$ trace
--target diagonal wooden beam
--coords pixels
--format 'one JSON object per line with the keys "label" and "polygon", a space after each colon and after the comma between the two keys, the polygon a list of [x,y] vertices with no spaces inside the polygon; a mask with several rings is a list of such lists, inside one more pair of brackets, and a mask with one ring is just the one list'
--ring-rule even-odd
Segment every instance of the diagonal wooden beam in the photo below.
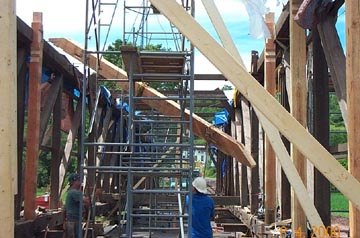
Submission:
{"label": "diagonal wooden beam", "polygon": [[[97,67],[98,61],[96,54],[88,54],[88,64],[91,65],[94,70],[97,69],[99,74],[105,78],[114,79],[128,79],[127,74],[125,71],[111,63],[102,57],[100,63],[99,67]],[[75,58],[81,62],[83,62],[84,50],[80,47],[71,41],[67,39],[61,38],[51,38],[48,40],[54,44],[54,45],[67,50],[66,52],[70,54]]]}
{"label": "diagonal wooden beam", "polygon": [[[194,114],[193,117],[193,128],[194,134],[206,140],[210,144],[215,146],[224,153],[236,158],[240,162],[250,167],[255,167],[256,164],[250,154],[245,151],[244,145],[238,142],[233,138],[212,125],[200,117]],[[168,100],[142,100],[147,104],[164,114],[172,116],[179,115],[180,105],[174,101]],[[74,56],[81,52],[81,48],[67,39],[61,38],[54,38],[49,40],[62,49],[70,55]],[[142,92],[143,97],[156,97],[165,98],[165,96],[154,89],[142,83],[136,82],[135,87],[135,92]],[[106,78],[115,78],[116,72],[113,72],[116,67],[108,67],[109,72],[103,70],[102,75]],[[129,90],[129,86],[128,82],[116,82],[123,90],[127,91]],[[91,62],[96,62],[93,60],[89,60],[89,67],[96,69],[96,64],[92,64]],[[94,55],[88,55],[89,59],[97,56]],[[104,64],[112,64],[109,62],[101,61]],[[189,111],[185,111],[186,116],[189,116]]]}
{"label": "diagonal wooden beam", "polygon": [[60,77],[55,78],[54,82],[51,84],[49,89],[45,96],[42,100],[43,100],[42,104],[44,106],[40,114],[40,127],[39,146],[42,143],[48,123],[53,109],[58,96],[58,93],[61,88],[63,80],[63,76],[61,74]]}
{"label": "diagonal wooden beam", "polygon": [[357,208],[360,208],[360,193],[354,193],[353,191],[360,190],[360,183],[339,164],[334,158],[317,140],[278,103],[276,99],[269,94],[237,61],[234,57],[214,40],[207,31],[202,28],[199,24],[174,1],[154,0],[150,0],[154,6],[172,22],[214,65],[219,69],[260,112],[311,161],[318,170],[326,177],[348,198],[352,201]]}
{"label": "diagonal wooden beam", "polygon": [[73,145],[77,136],[79,127],[80,126],[82,113],[81,114],[82,102],[83,101],[79,100],[72,122],[71,128],[68,135],[67,140],[59,169],[59,194],[61,194],[62,189],[68,164],[70,157]]}

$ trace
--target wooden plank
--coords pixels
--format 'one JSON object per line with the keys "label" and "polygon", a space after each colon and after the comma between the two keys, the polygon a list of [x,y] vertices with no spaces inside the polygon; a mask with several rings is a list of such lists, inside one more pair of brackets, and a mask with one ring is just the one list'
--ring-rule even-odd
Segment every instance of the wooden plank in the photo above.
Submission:
{"label": "wooden plank", "polygon": [[[220,69],[241,91],[245,92],[250,102],[254,101],[255,106],[259,107],[268,114],[268,116],[275,112],[273,107],[269,110],[268,102],[277,109],[276,114],[280,113],[283,116],[289,118],[285,122],[290,123],[291,127],[299,130],[298,134],[310,138],[311,142],[316,144],[316,140],[308,134],[304,128],[295,120],[275,101],[273,97],[266,92],[259,84],[255,83],[252,78],[241,66],[234,58],[221,48],[201,26],[184,12],[181,9],[175,2],[166,2],[169,4],[165,4],[160,0],[152,0],[152,3],[156,5],[180,30],[184,34]],[[277,121],[278,115],[271,118],[273,123],[280,129],[280,125],[283,126],[281,122]],[[309,217],[309,221],[311,218],[312,224],[321,224],[321,220],[316,222],[317,217],[314,215]],[[274,141],[282,143],[278,132],[273,132],[270,131],[269,135],[274,136],[278,135],[279,139]],[[303,199],[304,204],[301,204],[305,207],[311,207],[311,204],[307,206],[307,199]],[[223,63],[224,58],[231,61],[231,67],[227,67],[229,62]],[[300,179],[300,184],[294,187],[296,188],[302,186],[302,188],[306,190]],[[291,138],[291,135],[285,130],[280,131]],[[238,78],[240,74],[242,79],[247,79],[240,83],[239,84]],[[259,102],[257,96],[262,97],[264,104]],[[333,164],[339,169],[344,169],[337,163]],[[282,148],[286,152],[286,148],[282,145],[277,147]],[[258,91],[258,93],[252,94],[250,88],[254,91]],[[320,151],[324,152],[323,147],[318,146]],[[291,169],[292,164],[290,160],[287,160]],[[265,121],[267,119],[263,115],[261,120]],[[299,195],[307,196],[306,193],[299,193]],[[356,182],[352,181],[356,186],[360,186]],[[248,87],[244,90],[243,83]],[[185,27],[189,24],[191,24],[191,28]],[[197,37],[199,33],[201,35],[201,39]],[[326,150],[324,154],[329,156]],[[298,175],[296,172],[293,179]],[[236,72],[232,71],[236,67]],[[313,155],[312,159],[317,159]],[[313,208],[308,211],[313,212]],[[284,154],[285,159],[286,154]]]}
{"label": "wooden plank", "polygon": [[[313,124],[314,131],[314,136],[325,148],[329,148],[329,127],[330,129],[329,120],[329,81],[328,68],[317,29],[313,29],[312,33],[313,37],[312,43],[313,47],[313,107],[314,119],[313,117],[314,125]],[[331,225],[330,200],[330,183],[316,168],[314,171],[314,202],[326,227]]]}
{"label": "wooden plank", "polygon": [[57,93],[57,96],[55,104],[53,108],[53,116],[52,139],[52,153],[50,177],[51,177],[50,188],[50,208],[55,209],[59,207],[60,197],[58,192],[60,184],[59,183],[59,169],[61,158],[61,135],[62,101],[62,84],[63,78],[61,74],[57,79],[60,83],[60,87]]}
{"label": "wooden plank", "polygon": [[329,14],[324,21],[320,22],[317,27],[320,37],[328,67],[329,67],[332,81],[334,86],[337,98],[344,121],[346,128],[348,121],[346,83],[346,60],[344,52],[335,25],[336,22],[334,17]]}
{"label": "wooden plank", "polygon": [[16,175],[17,165],[16,163],[17,159],[17,120],[16,108],[17,106],[16,85],[16,76],[17,71],[16,64],[16,24],[15,1],[9,0],[4,0],[0,10],[0,24],[2,28],[0,36],[0,53],[1,57],[0,70],[1,81],[0,94],[1,103],[0,104],[0,110],[2,114],[0,118],[0,146],[1,150],[0,161],[0,173],[2,177],[0,181],[0,201],[1,199],[0,208],[1,212],[0,221],[0,227],[1,233],[9,237],[13,237],[14,233],[13,229],[14,225],[14,196],[17,185],[17,179]]}
{"label": "wooden plank", "polygon": [[[276,173],[276,158],[275,153],[272,147],[266,132],[265,137],[265,200],[264,204],[265,208],[265,224],[270,224],[275,222],[276,214],[276,176],[274,176]],[[265,89],[274,97],[276,93],[276,75],[275,48],[274,37],[275,33],[274,18],[274,13],[268,13],[265,17],[266,24],[269,30],[271,37],[265,39],[264,75]]]}
{"label": "wooden plank", "polygon": [[[240,162],[250,167],[254,167],[256,165],[248,152],[246,152],[243,145],[235,140],[229,135],[228,135],[195,114],[193,116],[193,130],[195,135],[205,139],[210,144],[215,146],[224,153],[234,157]],[[142,100],[147,104],[156,109],[163,114],[171,116],[175,116],[179,115],[180,106],[178,103],[168,100]],[[50,39],[54,44],[63,49],[70,55],[77,54],[80,50],[77,45],[66,39],[62,38]],[[135,82],[135,92],[142,92],[143,97],[166,97],[154,89],[142,83]],[[128,82],[119,82],[117,83],[123,90],[128,91],[129,87]],[[103,77],[109,77],[117,73],[106,73]],[[90,64],[89,66],[95,69],[97,65]],[[185,117],[189,115],[189,111],[185,110]],[[89,59],[95,56],[89,55]],[[102,63],[112,64],[108,62],[104,62]],[[114,68],[113,66],[108,68]],[[188,121],[188,118],[184,119]]]}
{"label": "wooden plank", "polygon": [[29,87],[28,110],[28,125],[29,125],[27,133],[27,155],[25,172],[24,203],[24,217],[28,220],[34,220],[36,206],[35,202],[37,183],[37,176],[38,162],[39,148],[40,140],[39,142],[40,120],[40,103],[41,99],[40,84],[42,73],[43,38],[42,19],[42,13],[34,13],[32,27],[34,33],[33,36],[33,40],[31,44],[31,57],[29,69]]}
{"label": "wooden plank", "polygon": [[26,58],[27,50],[24,48],[18,48],[17,51],[17,91],[17,148],[17,182],[18,184],[17,189],[17,193],[15,196],[15,220],[20,219],[20,213],[22,208],[23,196],[23,162],[24,140],[24,135],[25,113],[25,85],[27,69]]}
{"label": "wooden plank", "polygon": [[65,147],[63,156],[62,157],[59,169],[59,186],[60,184],[59,190],[59,194],[61,194],[61,189],[62,189],[68,164],[70,157],[73,145],[78,133],[78,130],[80,125],[82,113],[82,102],[81,100],[77,103],[77,107],[75,112],[74,115],[72,123],[71,128],[68,135],[67,140]]}
{"label": "wooden plank", "polygon": [[[100,64],[98,68],[98,74],[99,74],[105,78],[116,79],[127,79],[127,74],[125,71],[114,65],[109,62],[102,57],[101,61],[99,62]],[[50,38],[49,41],[53,43],[55,45],[63,49],[67,49],[67,51],[72,52],[71,55],[81,62],[83,61],[84,51],[83,49],[72,42],[67,40],[64,40],[60,38]],[[93,66],[93,67],[97,69],[96,65],[98,65],[98,60],[96,54],[89,54],[88,57],[88,64]]]}
{"label": "wooden plank", "polygon": [[[290,61],[290,110],[291,114],[305,129],[307,118],[307,95],[306,64],[306,39],[305,30],[300,27],[294,20],[294,17],[298,10],[303,0],[290,0],[290,7]],[[296,195],[292,193],[292,229],[294,230],[301,229],[304,233],[306,230],[306,218]],[[306,158],[291,140],[291,157],[300,176],[306,185]]]}
{"label": "wooden plank", "polygon": [[42,142],[51,114],[52,111],[58,96],[58,93],[62,85],[62,76],[60,77],[55,77],[55,79],[51,84],[47,82],[43,84],[48,84],[49,88],[45,89],[44,90],[45,95],[42,99],[41,98],[43,107],[41,108],[40,119],[40,128],[39,141]]}
{"label": "wooden plank", "polygon": [[[349,167],[350,173],[358,180],[360,180],[360,168],[359,164],[360,158],[360,149],[359,145],[360,135],[359,121],[360,113],[360,99],[359,95],[360,91],[360,47],[359,43],[360,29],[360,14],[359,1],[356,0],[346,1],[346,30],[347,34],[346,41],[346,70],[348,105],[349,115],[348,125]],[[351,201],[350,206],[349,221],[350,237],[360,237],[360,208]]]}
{"label": "wooden plank", "polygon": [[[258,208],[258,194],[260,189],[259,172],[259,125],[259,121],[254,109],[251,105],[250,110],[250,114],[251,134],[250,139],[251,137],[250,148],[251,154],[253,158],[258,165],[257,167],[251,169],[250,193],[251,194],[250,199],[250,210],[252,214],[255,214]],[[253,76],[257,74],[257,70],[258,52],[252,50],[251,71]]]}

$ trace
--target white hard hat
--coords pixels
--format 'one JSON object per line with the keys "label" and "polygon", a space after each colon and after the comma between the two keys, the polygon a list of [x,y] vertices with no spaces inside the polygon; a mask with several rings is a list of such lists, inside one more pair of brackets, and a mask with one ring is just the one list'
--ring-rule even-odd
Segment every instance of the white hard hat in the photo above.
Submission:
{"label": "white hard hat", "polygon": [[207,194],[207,186],[206,181],[205,179],[201,177],[197,177],[193,182],[192,184],[194,188],[196,188],[197,191],[204,194]]}

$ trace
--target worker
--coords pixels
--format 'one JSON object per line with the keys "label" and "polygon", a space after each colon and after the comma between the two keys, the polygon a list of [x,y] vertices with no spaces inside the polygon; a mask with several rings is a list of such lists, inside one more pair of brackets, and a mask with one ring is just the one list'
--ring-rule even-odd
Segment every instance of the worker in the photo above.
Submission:
{"label": "worker", "polygon": [[65,230],[64,237],[69,238],[79,238],[79,222],[81,222],[80,205],[81,198],[83,198],[83,205],[88,208],[89,204],[89,199],[83,196],[81,191],[81,182],[79,174],[74,173],[69,176],[69,181],[70,187],[67,193],[65,207],[66,220],[65,225]]}
{"label": "worker", "polygon": [[[213,219],[215,211],[213,199],[207,195],[207,187],[206,180],[201,177],[197,177],[192,184],[193,185],[192,192],[193,192],[192,199],[192,223],[191,230],[192,238],[212,238],[213,236],[211,224],[211,220]],[[189,209],[189,200],[186,196],[186,205]]]}

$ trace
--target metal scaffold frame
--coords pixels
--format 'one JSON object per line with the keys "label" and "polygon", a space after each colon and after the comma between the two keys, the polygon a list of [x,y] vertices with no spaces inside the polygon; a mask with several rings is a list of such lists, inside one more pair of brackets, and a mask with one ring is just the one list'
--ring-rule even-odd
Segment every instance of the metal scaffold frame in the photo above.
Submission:
{"label": "metal scaffold frame", "polygon": [[[142,0],[140,6],[130,5],[124,0],[123,29],[123,46],[136,48],[125,63],[124,54],[125,50],[107,52],[106,47],[110,34],[111,26],[116,18],[116,11],[119,1],[87,0],[84,55],[84,71],[82,97],[81,157],[80,172],[92,202],[87,224],[95,221],[95,191],[101,189],[107,179],[111,183],[109,192],[118,194],[118,213],[119,234],[130,238],[137,232],[148,233],[149,237],[158,230],[177,231],[181,237],[185,236],[186,224],[191,225],[191,209],[185,210],[185,198],[188,197],[188,207],[192,207],[193,147],[192,115],[194,108],[193,98],[194,90],[194,58],[193,47],[171,23],[156,11],[147,0]],[[108,90],[98,83],[105,81],[98,71],[102,57],[107,54],[123,54],[123,68],[127,70],[129,86],[128,92]],[[141,94],[141,88],[154,82],[178,89],[178,96],[149,97]],[[163,113],[153,108],[152,104],[170,100],[179,104],[179,111],[177,115]],[[88,54],[96,54],[98,63],[94,75],[88,66]],[[152,16],[168,26],[165,30],[164,26],[159,30],[152,28],[151,21]],[[190,14],[194,15],[194,1],[180,2]],[[105,7],[108,11],[110,5],[112,9],[108,23],[104,23]],[[175,205],[169,202],[162,204],[161,197],[168,196],[176,201]],[[118,120],[113,119],[115,101],[119,104]],[[159,51],[151,51],[151,45],[166,45]],[[89,47],[89,39],[95,39],[95,50]],[[146,199],[147,204],[139,204],[138,198]],[[157,64],[145,65],[152,60]],[[91,114],[85,113],[88,106]],[[116,82],[124,79],[110,79]],[[128,23],[131,19],[135,20],[133,24]],[[131,30],[126,29],[129,25],[133,26]],[[190,228],[187,236],[191,237]],[[176,68],[176,72],[170,68]]]}

